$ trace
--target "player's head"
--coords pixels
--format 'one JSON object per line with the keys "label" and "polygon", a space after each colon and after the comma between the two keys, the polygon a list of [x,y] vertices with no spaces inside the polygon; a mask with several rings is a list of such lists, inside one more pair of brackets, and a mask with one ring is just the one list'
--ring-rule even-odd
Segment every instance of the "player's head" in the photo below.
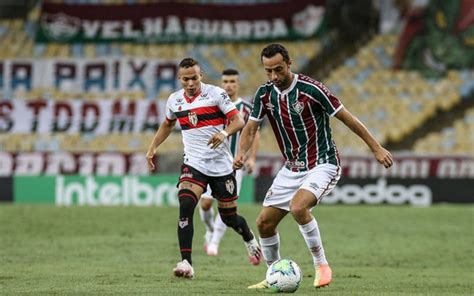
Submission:
{"label": "player's head", "polygon": [[225,69],[222,73],[221,81],[222,85],[222,87],[227,93],[232,100],[236,100],[238,95],[237,95],[239,87],[239,73],[237,70],[233,69]]}
{"label": "player's head", "polygon": [[202,76],[201,70],[198,62],[191,58],[185,58],[179,63],[178,78],[187,96],[191,97],[198,93],[200,89],[201,84]]}
{"label": "player's head", "polygon": [[283,89],[287,87],[291,84],[291,60],[288,52],[286,48],[279,44],[270,44],[263,49],[261,53],[261,61],[265,69],[268,78],[278,87]]}

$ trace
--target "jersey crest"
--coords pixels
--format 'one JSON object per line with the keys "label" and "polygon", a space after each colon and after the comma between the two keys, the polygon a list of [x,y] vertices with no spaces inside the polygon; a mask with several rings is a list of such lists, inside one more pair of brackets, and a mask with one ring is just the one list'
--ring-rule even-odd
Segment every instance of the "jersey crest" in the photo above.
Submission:
{"label": "jersey crest", "polygon": [[292,107],[296,113],[301,114],[302,110],[303,112],[304,106],[303,102],[302,102],[298,100],[296,102],[292,104]]}
{"label": "jersey crest", "polygon": [[194,126],[196,126],[198,122],[198,117],[196,113],[197,112],[189,112],[188,115],[189,122]]}

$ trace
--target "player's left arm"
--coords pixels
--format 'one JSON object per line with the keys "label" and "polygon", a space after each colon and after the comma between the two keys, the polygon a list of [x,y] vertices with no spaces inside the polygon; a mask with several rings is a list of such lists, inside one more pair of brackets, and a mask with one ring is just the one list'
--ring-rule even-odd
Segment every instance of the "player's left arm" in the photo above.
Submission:
{"label": "player's left arm", "polygon": [[348,127],[356,134],[366,143],[373,153],[378,162],[382,164],[385,168],[389,168],[393,163],[393,158],[390,152],[383,147],[375,138],[366,127],[363,123],[359,121],[356,117],[349,112],[346,108],[342,107],[334,116],[344,123]]}
{"label": "player's left arm", "polygon": [[245,122],[240,113],[237,109],[233,109],[226,114],[229,122],[225,129],[213,135],[208,142],[208,146],[212,149],[216,148],[224,142],[226,138],[241,130],[245,126]]}
{"label": "player's left arm", "polygon": [[258,148],[259,144],[260,137],[260,133],[258,130],[255,135],[255,137],[252,143],[251,149],[250,149],[248,153],[249,153],[248,158],[245,163],[245,167],[248,174],[250,174],[253,172],[255,165]]}

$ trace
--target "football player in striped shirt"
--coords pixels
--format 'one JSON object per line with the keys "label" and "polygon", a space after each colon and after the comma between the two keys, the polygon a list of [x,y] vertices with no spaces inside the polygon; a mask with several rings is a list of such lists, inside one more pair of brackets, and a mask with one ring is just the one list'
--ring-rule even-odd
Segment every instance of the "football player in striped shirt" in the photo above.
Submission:
{"label": "football player in striped shirt", "polygon": [[[214,211],[212,205],[213,200],[212,191],[208,186],[208,189],[201,197],[199,210],[201,219],[204,223],[206,228],[205,241],[204,249],[209,256],[217,256],[220,242],[225,233],[227,227],[222,221],[219,214],[214,219]],[[240,84],[238,71],[234,69],[225,69],[222,73],[221,82],[221,86],[227,93],[246,123],[251,112],[252,104],[239,97],[238,93]],[[246,173],[250,174],[253,172],[258,146],[258,140],[259,136],[257,131],[257,135],[250,150],[250,155],[244,167]],[[235,157],[238,147],[240,135],[240,131],[229,137],[232,156]],[[235,173],[237,184],[237,194],[240,195],[241,186],[243,175],[243,170],[237,170]],[[261,262],[253,256],[248,258],[252,264],[257,265]]]}
{"label": "football player in striped shirt", "polygon": [[[325,255],[318,225],[311,211],[335,186],[340,177],[341,169],[337,149],[332,137],[328,119],[334,116],[342,122],[368,145],[377,161],[388,169],[393,163],[392,155],[377,141],[363,124],[344,107],[339,99],[334,96],[322,83],[302,74],[291,73],[291,60],[288,52],[281,44],[270,44],[262,50],[261,60],[269,81],[258,89],[254,97],[253,110],[241,136],[239,152],[234,161],[234,168],[239,169],[245,164],[246,153],[250,147],[261,120],[267,115],[285,162],[283,168],[279,171],[265,197],[262,209],[257,219],[257,223],[264,260],[269,265],[280,258],[280,241],[276,226],[290,212],[296,222],[312,256],[315,269],[315,276],[313,285],[317,288],[329,285],[332,280],[332,272]],[[248,288],[252,289],[265,289],[269,286],[265,280]]]}
{"label": "football player in striped shirt", "polygon": [[218,200],[218,210],[224,223],[235,230],[243,239],[248,255],[260,260],[261,251],[257,241],[244,218],[237,214],[237,188],[232,165],[233,158],[227,138],[242,129],[245,123],[241,115],[224,90],[216,86],[203,83],[201,70],[197,61],[191,58],[185,58],[179,63],[178,78],[183,88],[169,95],[166,108],[166,118],[158,129],[147,151],[146,158],[150,170],[154,170],[155,166],[153,161],[157,148],[165,141],[172,131],[177,121],[180,125],[184,147],[184,158],[178,183],[179,212],[178,229],[178,236],[181,258],[173,272],[176,277],[194,278],[194,269],[192,265],[192,242],[194,233],[193,220],[194,211],[200,197],[209,185],[213,193],[213,197]]}

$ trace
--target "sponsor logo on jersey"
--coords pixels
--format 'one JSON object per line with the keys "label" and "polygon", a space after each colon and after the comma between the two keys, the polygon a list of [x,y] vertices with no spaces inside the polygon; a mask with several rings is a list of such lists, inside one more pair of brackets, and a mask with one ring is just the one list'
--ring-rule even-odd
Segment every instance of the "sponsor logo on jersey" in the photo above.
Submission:
{"label": "sponsor logo on jersey", "polygon": [[207,93],[203,93],[199,98],[199,100],[205,100],[209,99],[209,97]]}
{"label": "sponsor logo on jersey", "polygon": [[225,186],[227,191],[232,194],[233,193],[235,188],[235,184],[234,184],[233,180],[229,179],[227,181],[226,179]]}
{"label": "sponsor logo on jersey", "polygon": [[289,160],[285,162],[286,167],[291,168],[304,168],[305,166],[305,162],[303,161],[293,160],[295,161],[289,161]]}
{"label": "sponsor logo on jersey", "polygon": [[189,112],[188,115],[189,120],[192,125],[195,126],[196,126],[198,122],[198,118],[196,113],[194,112]]}
{"label": "sponsor logo on jersey", "polygon": [[224,102],[226,105],[232,103],[231,99],[230,98],[226,92],[222,92],[221,94],[220,92],[220,95],[224,101]]}

